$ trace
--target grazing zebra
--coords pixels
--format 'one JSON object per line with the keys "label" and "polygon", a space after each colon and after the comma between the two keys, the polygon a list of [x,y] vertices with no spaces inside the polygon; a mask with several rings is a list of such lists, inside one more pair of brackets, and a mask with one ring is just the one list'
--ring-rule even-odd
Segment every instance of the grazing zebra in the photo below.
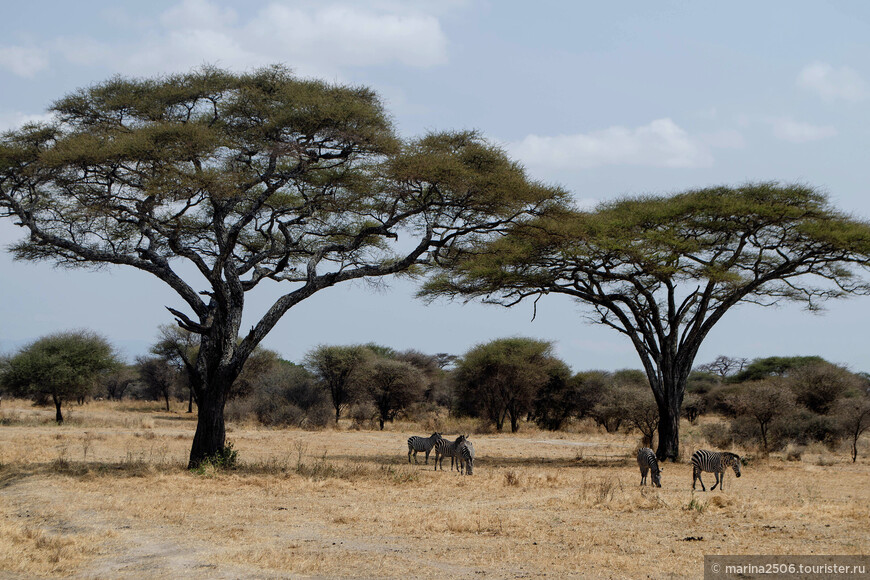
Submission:
{"label": "grazing zebra", "polygon": [[648,472],[652,472],[652,484],[657,487],[661,487],[661,469],[658,464],[655,454],[650,448],[640,448],[637,454],[637,462],[642,476],[641,485],[646,485]]}
{"label": "grazing zebra", "polygon": [[713,452],[705,450],[698,450],[693,453],[691,460],[693,467],[693,483],[692,487],[694,491],[696,481],[700,481],[702,486],[702,491],[707,491],[701,479],[701,471],[714,473],[717,482],[711,487],[711,491],[715,490],[716,486],[720,485],[720,491],[722,491],[724,486],[725,470],[729,467],[733,469],[735,474],[738,479],[741,475],[740,466],[740,457],[736,454],[728,452]]}
{"label": "grazing zebra", "polygon": [[442,440],[441,433],[435,432],[429,437],[411,436],[408,440],[408,459],[410,464],[412,451],[414,456],[414,463],[417,464],[417,453],[421,451],[425,452],[426,464],[428,464],[428,458],[430,453],[437,443],[437,442]]}
{"label": "grazing zebra", "polygon": [[[446,456],[451,458],[451,470],[453,470],[457,449],[466,439],[465,435],[460,435],[455,441],[451,441],[441,438],[435,445],[435,469],[437,470],[440,464],[442,471],[444,457]],[[458,463],[456,467],[458,471]]]}
{"label": "grazing zebra", "polygon": [[473,475],[473,465],[475,457],[475,452],[473,444],[471,441],[466,439],[459,447],[457,451],[457,460],[460,466],[460,474]]}

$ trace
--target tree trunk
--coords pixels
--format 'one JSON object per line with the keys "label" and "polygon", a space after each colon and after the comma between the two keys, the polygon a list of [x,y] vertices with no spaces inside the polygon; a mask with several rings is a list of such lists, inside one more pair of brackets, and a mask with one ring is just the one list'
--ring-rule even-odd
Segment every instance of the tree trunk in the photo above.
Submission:
{"label": "tree trunk", "polygon": [[192,469],[197,467],[206,459],[218,455],[224,450],[226,435],[224,416],[224,411],[229,385],[214,384],[203,390],[198,399],[198,413],[197,426],[191,450],[188,468]]}
{"label": "tree trunk", "polygon": [[663,385],[664,399],[657,401],[660,419],[658,430],[658,446],[656,452],[657,458],[661,461],[669,460],[674,462],[679,461],[679,439],[680,411],[684,389],[677,385]]}
{"label": "tree trunk", "polygon": [[57,397],[53,397],[56,409],[56,421],[58,424],[62,424],[64,420],[62,414],[61,410],[62,400]]}
{"label": "tree trunk", "polygon": [[169,394],[168,392],[164,394],[164,395],[166,410],[168,413],[170,410],[170,403],[169,398],[170,400]]}
{"label": "tree trunk", "polygon": [[193,389],[191,386],[189,389],[189,395],[188,408],[187,413],[192,413],[192,407],[194,395]]}
{"label": "tree trunk", "polygon": [[383,418],[382,417],[379,421],[380,425],[380,430],[383,430],[384,428],[384,423],[385,423]]}
{"label": "tree trunk", "polygon": [[335,405],[335,421],[336,425],[338,425],[340,417],[340,405]]}

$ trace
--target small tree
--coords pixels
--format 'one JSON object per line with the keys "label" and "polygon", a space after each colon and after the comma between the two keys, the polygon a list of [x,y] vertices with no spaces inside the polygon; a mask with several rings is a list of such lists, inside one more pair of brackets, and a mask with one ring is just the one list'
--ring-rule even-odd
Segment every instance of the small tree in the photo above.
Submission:
{"label": "small tree", "polygon": [[632,396],[633,390],[629,387],[621,386],[617,386],[611,383],[602,393],[598,401],[591,411],[590,415],[599,426],[604,428],[609,433],[614,433],[618,431],[623,424],[628,422],[627,403]]}
{"label": "small tree", "polygon": [[[159,330],[159,337],[157,343],[151,347],[150,352],[156,356],[160,357],[176,367],[180,371],[184,371],[189,378],[191,372],[195,372],[195,362],[197,358],[199,348],[196,334],[177,326],[167,325],[160,325]],[[193,405],[196,399],[195,389],[188,378],[184,381],[188,392],[188,413],[192,413]]]}
{"label": "small tree", "polygon": [[383,430],[385,421],[393,421],[398,414],[406,409],[411,405],[422,400],[425,387],[425,380],[421,371],[410,363],[374,354],[359,370],[357,379],[367,397],[374,405],[378,412],[380,429]]}
{"label": "small tree", "polygon": [[163,399],[165,402],[165,407],[166,411],[170,411],[170,399],[176,387],[178,372],[165,360],[158,357],[137,357],[137,365],[140,378],[146,389],[147,396],[152,399]]}
{"label": "small tree", "polygon": [[66,401],[73,400],[86,395],[90,392],[96,378],[102,373],[120,365],[111,345],[103,338],[90,331],[69,331],[46,336],[25,347],[9,360],[6,372],[0,378],[5,388],[15,395],[37,399],[51,399],[55,406],[57,423],[63,423],[62,404]]}
{"label": "small tree", "polygon": [[332,346],[320,345],[305,355],[304,364],[308,370],[318,377],[320,383],[329,393],[335,412],[335,422],[338,423],[342,410],[359,397],[359,386],[356,380],[356,374],[366,360],[370,352],[366,347],[358,345],[354,346]]}
{"label": "small tree", "polygon": [[646,389],[626,388],[625,392],[627,396],[623,402],[626,419],[630,426],[638,430],[642,434],[644,446],[651,447],[659,427],[660,415],[654,398],[648,388]]}
{"label": "small tree", "polygon": [[553,431],[561,429],[565,422],[572,417],[582,415],[590,404],[586,399],[587,392],[582,388],[585,386],[581,380],[571,376],[567,365],[554,365],[547,382],[539,391],[535,399],[533,416],[536,423],[542,428]]}
{"label": "small tree", "polygon": [[409,364],[420,371],[420,375],[424,385],[424,399],[428,402],[449,406],[451,395],[447,378],[447,373],[442,366],[450,356],[445,354],[437,355],[429,355],[413,349],[409,349],[395,354],[395,359]]}
{"label": "small tree", "polygon": [[870,429],[870,397],[864,396],[840,400],[835,407],[835,416],[838,421],[843,434],[849,438],[850,442],[852,462],[856,462],[858,452],[857,447],[858,441],[862,434]]}
{"label": "small tree", "polygon": [[102,389],[110,400],[121,400],[128,389],[137,379],[138,374],[136,370],[133,366],[123,365],[104,375],[99,381]]}
{"label": "small tree", "polygon": [[742,372],[749,362],[747,358],[737,357],[730,357],[723,355],[719,355],[714,360],[709,363],[697,366],[698,371],[710,373],[717,375],[723,380],[738,373]]}
{"label": "small tree", "polygon": [[751,417],[756,422],[765,453],[769,450],[769,432],[772,422],[777,419],[789,415],[794,409],[794,397],[790,390],[782,385],[769,381],[752,382],[745,385],[738,394],[734,395],[731,403],[737,414]]}
{"label": "small tree", "polygon": [[535,399],[540,389],[546,385],[557,368],[565,365],[552,354],[552,343],[526,338],[510,338],[497,340],[476,346],[466,353],[457,365],[454,375],[459,392],[460,404],[466,409],[483,415],[493,422],[498,430],[502,430],[505,420],[509,418],[512,432],[519,431],[519,421],[533,411]]}

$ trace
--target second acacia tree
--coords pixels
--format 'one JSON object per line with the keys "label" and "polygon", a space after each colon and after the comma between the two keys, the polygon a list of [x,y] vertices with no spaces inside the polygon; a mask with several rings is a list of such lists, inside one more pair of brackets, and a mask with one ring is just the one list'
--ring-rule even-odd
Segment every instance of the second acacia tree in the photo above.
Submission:
{"label": "second acacia tree", "polygon": [[461,264],[429,283],[424,294],[472,297],[507,306],[552,293],[566,294],[589,306],[590,320],[614,329],[629,339],[639,355],[660,413],[658,458],[675,460],[679,458],[679,419],[688,377],[702,342],[727,311],[741,303],[771,305],[786,300],[801,301],[811,310],[827,299],[868,292],[861,274],[870,259],[870,225],[833,209],[824,195],[806,186],[762,183],[687,191],[678,195],[629,198],[603,204],[593,211],[570,211],[510,227],[505,235],[466,254]]}

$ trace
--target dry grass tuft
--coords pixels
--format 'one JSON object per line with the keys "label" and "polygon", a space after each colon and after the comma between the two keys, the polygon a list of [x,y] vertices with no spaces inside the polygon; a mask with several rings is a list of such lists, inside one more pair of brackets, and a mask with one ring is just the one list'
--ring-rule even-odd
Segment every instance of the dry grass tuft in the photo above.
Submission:
{"label": "dry grass tuft", "polygon": [[601,478],[597,478],[591,481],[584,479],[579,488],[579,504],[585,507],[602,506],[610,506],[618,498],[622,499],[625,490],[620,479],[611,475]]}
{"label": "dry grass tuft", "polygon": [[728,496],[722,495],[712,495],[707,502],[707,507],[711,506],[719,508],[726,508],[734,505],[735,501],[734,499]]}
{"label": "dry grass tuft", "polygon": [[511,487],[516,487],[521,485],[521,481],[520,477],[515,470],[509,470],[504,473],[504,485]]}

